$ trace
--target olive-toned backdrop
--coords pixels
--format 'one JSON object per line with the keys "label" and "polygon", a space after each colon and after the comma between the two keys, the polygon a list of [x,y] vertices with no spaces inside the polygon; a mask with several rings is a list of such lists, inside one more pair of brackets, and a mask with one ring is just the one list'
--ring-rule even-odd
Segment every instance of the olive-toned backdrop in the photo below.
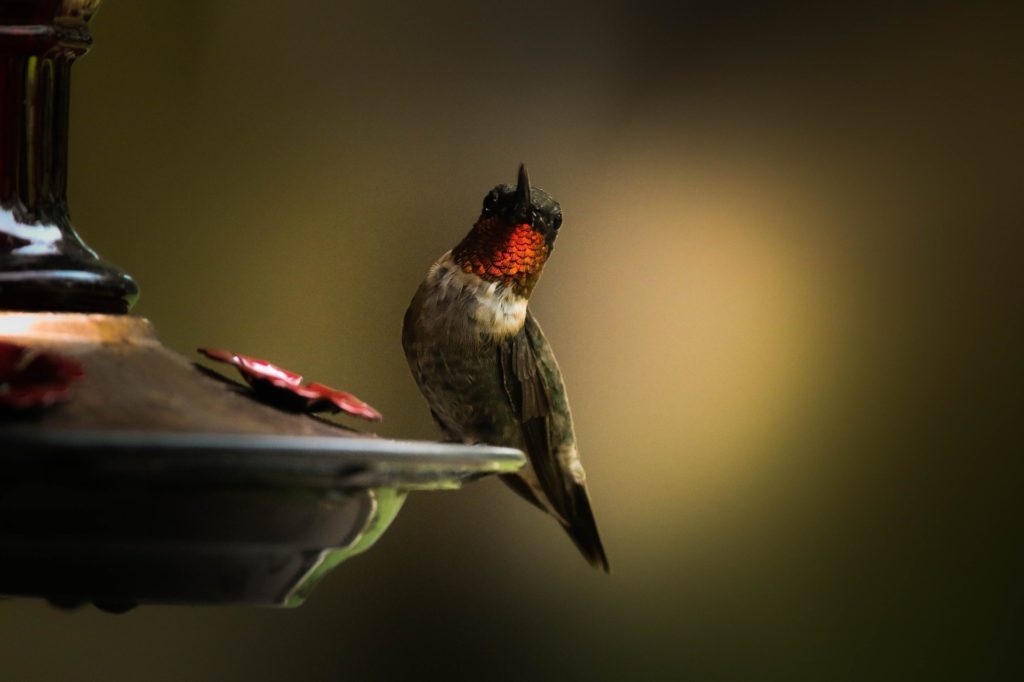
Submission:
{"label": "olive-toned backdrop", "polygon": [[136,312],[153,320],[166,344],[187,354],[202,344],[257,355],[361,395],[385,413],[384,435],[435,439],[434,427],[405,366],[398,339],[402,314],[426,267],[469,229],[485,192],[527,162],[534,182],[561,200],[566,223],[532,304],[559,356],[570,390],[596,511],[615,571],[611,578],[589,570],[554,523],[490,480],[457,492],[414,495],[376,549],[342,566],[296,611],[148,607],[120,616],[21,601],[0,602],[0,678],[12,680],[187,680],[556,679],[814,680],[1009,679],[1021,675],[1023,519],[1020,514],[1021,347],[1010,331],[1021,315],[1020,232],[1024,222],[1021,13],[1009,3],[809,9],[790,4],[593,2],[583,8],[548,2],[353,3],[330,0],[106,1],[92,24],[96,47],[75,69],[69,202],[75,223],[94,248],[135,275],[143,290]]}

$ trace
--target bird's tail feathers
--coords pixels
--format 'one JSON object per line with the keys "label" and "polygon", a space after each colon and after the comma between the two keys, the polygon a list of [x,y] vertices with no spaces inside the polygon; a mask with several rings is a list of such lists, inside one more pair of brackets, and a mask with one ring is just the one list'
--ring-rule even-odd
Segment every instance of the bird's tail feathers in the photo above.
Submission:
{"label": "bird's tail feathers", "polygon": [[611,574],[611,568],[599,534],[588,495],[584,487],[578,486],[574,492],[573,498],[574,506],[572,517],[562,524],[576,546],[591,565],[602,570],[607,574]]}

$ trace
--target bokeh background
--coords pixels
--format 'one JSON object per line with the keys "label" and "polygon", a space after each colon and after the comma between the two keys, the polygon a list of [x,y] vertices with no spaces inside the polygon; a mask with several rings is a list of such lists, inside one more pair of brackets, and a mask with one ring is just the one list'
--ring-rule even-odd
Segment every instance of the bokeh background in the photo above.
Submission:
{"label": "bokeh background", "polygon": [[132,272],[144,290],[136,312],[154,321],[165,344],[185,353],[204,344],[255,354],[360,394],[384,412],[383,435],[431,439],[437,434],[406,368],[399,341],[402,312],[429,264],[468,230],[487,189],[512,179],[519,161],[563,204],[566,225],[531,305],[555,347],[568,382],[596,511],[615,571],[611,578],[589,570],[555,524],[489,480],[456,492],[414,495],[376,548],[338,568],[300,609],[145,607],[120,617],[23,601],[0,603],[0,677],[7,679],[191,680],[562,679],[812,680],[1021,679],[1024,618],[1020,337],[1013,330],[1021,315],[1023,13],[1017,3],[937,3],[891,6],[655,1],[362,3],[334,0],[107,1],[92,24],[96,47],[75,69],[69,201],[76,224],[94,249]]}

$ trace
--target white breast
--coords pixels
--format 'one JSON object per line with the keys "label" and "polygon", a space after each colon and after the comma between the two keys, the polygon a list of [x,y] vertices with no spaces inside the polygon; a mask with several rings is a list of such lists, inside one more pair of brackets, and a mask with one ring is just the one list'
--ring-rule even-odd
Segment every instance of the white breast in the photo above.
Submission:
{"label": "white breast", "polygon": [[454,260],[449,251],[430,269],[425,283],[429,292],[424,302],[423,318],[446,322],[451,334],[463,328],[469,333],[487,336],[497,340],[518,333],[525,323],[528,299],[516,293],[513,288],[498,282],[488,282],[475,274],[465,272]]}

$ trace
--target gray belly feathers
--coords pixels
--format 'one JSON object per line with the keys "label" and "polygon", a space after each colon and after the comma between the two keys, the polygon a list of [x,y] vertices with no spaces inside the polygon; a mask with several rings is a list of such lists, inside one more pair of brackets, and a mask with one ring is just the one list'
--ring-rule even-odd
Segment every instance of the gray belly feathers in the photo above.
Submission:
{"label": "gray belly feathers", "polygon": [[456,282],[444,281],[447,274],[443,269],[437,277],[429,278],[421,286],[406,316],[403,334],[403,345],[412,371],[437,420],[451,439],[471,443],[484,442],[523,448],[522,437],[514,414],[505,396],[497,354],[500,340],[493,335],[493,326],[480,323],[488,314],[478,296],[477,286],[458,287]]}

